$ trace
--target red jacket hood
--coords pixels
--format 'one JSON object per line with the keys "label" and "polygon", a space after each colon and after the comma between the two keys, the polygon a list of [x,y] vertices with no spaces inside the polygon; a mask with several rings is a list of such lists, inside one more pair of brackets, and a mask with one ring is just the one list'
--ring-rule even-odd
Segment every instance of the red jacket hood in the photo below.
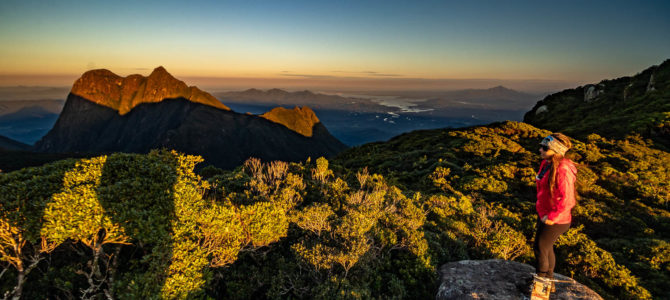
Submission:
{"label": "red jacket hood", "polygon": [[559,167],[560,168],[567,167],[573,174],[574,175],[576,176],[577,172],[577,169],[575,165],[571,160],[565,158],[560,162]]}

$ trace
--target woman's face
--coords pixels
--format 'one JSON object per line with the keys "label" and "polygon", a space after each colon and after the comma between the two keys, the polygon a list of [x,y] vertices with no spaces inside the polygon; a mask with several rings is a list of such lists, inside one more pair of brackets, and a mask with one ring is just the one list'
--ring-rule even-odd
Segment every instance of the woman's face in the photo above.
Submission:
{"label": "woman's face", "polygon": [[552,157],[555,153],[552,149],[549,149],[545,146],[541,145],[539,149],[540,155],[542,159],[548,159]]}

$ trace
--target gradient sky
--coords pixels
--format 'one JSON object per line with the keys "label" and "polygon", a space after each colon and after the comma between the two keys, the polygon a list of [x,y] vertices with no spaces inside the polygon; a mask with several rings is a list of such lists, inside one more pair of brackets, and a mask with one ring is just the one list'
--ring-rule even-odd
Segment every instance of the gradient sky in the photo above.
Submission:
{"label": "gradient sky", "polygon": [[134,73],[146,74],[160,64],[177,77],[319,78],[423,78],[432,79],[481,78],[587,82],[630,75],[670,58],[670,1],[307,1],[217,1],[213,2],[131,1],[22,1],[4,0],[0,2],[0,74],[6,79],[48,75],[77,76],[89,69],[106,68],[122,76]]}

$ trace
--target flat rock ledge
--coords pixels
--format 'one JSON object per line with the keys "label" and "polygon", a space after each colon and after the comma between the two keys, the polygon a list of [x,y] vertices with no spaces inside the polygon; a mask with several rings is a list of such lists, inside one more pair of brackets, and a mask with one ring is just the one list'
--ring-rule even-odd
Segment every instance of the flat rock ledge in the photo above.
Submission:
{"label": "flat rock ledge", "polygon": [[[498,259],[488,260],[466,260],[448,263],[441,266],[439,270],[440,278],[440,286],[436,296],[437,300],[460,299],[528,299],[528,285],[535,270],[531,265],[511,261]],[[602,299],[599,295],[589,288],[566,276],[554,273],[554,279],[563,280],[571,282],[555,282],[556,292],[551,294],[550,299]]]}

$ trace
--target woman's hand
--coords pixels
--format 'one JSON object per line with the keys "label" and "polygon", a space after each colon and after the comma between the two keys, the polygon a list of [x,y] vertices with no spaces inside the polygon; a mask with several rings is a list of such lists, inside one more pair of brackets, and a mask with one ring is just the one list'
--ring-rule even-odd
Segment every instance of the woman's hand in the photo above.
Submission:
{"label": "woman's hand", "polygon": [[544,216],[543,216],[541,220],[546,224],[548,225],[552,225],[555,223],[553,222],[554,221],[548,220],[548,216],[546,215]]}

